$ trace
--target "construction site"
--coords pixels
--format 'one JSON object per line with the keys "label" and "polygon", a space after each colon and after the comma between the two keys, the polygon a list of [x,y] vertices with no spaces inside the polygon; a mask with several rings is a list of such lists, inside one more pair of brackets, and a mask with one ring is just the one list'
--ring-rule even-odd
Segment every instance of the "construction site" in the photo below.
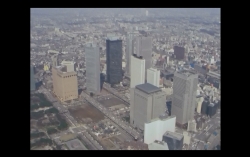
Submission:
{"label": "construction site", "polygon": [[87,103],[83,103],[82,105],[78,106],[74,106],[69,108],[69,110],[70,114],[74,117],[79,124],[88,124],[95,123],[99,122],[99,121],[104,119],[104,114],[102,113],[93,106]]}

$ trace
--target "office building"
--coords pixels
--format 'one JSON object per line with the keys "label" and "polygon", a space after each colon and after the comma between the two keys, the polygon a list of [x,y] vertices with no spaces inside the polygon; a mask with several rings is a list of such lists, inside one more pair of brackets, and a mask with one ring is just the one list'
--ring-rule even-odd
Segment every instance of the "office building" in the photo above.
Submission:
{"label": "office building", "polygon": [[198,98],[196,98],[197,102],[197,106],[196,109],[197,113],[201,114],[199,113],[201,113],[202,104],[204,100],[203,96],[202,96]]}
{"label": "office building", "polygon": [[168,115],[171,116],[171,112],[172,104],[172,100],[171,102],[170,100],[166,102],[166,104],[168,111]]}
{"label": "office building", "polygon": [[115,37],[111,37],[106,40],[106,55],[107,73],[106,71],[107,78],[107,82],[111,84],[111,85],[118,84],[122,81],[123,74],[122,69],[122,41]]}
{"label": "office building", "polygon": [[165,104],[166,100],[166,93],[164,92],[159,88],[155,86],[148,83],[147,83],[135,86],[135,88],[131,88],[130,105],[130,122],[133,126],[138,128],[142,130],[144,130],[144,124],[149,122],[153,119],[157,118],[165,112],[166,108]]}
{"label": "office building", "polygon": [[168,145],[166,142],[162,141],[156,141],[158,140],[154,141],[153,143],[148,144],[148,149],[151,150],[169,150]]}
{"label": "office building", "polygon": [[160,70],[158,70],[154,68],[150,68],[148,69],[147,70],[147,83],[149,83],[157,87],[160,87]]}
{"label": "office building", "polygon": [[77,73],[73,71],[71,72],[67,72],[66,66],[60,66],[56,67],[53,67],[52,70],[53,87],[53,91],[54,93],[61,102],[67,101],[68,100],[72,100],[78,98],[78,86],[77,77]]}
{"label": "office building", "polygon": [[62,61],[61,64],[62,66],[66,66],[66,72],[74,72],[74,62],[70,61]]}
{"label": "office building", "polygon": [[175,132],[175,128],[176,118],[175,116],[169,116],[163,115],[158,118],[154,119],[150,122],[149,123],[145,123],[144,130],[144,143],[149,144],[154,142],[155,140],[162,141],[163,136],[167,130],[168,131]]}
{"label": "office building", "polygon": [[137,85],[146,83],[145,82],[145,59],[144,59],[141,57],[139,57],[135,55],[131,56],[131,73],[130,84],[130,88],[134,88]]}
{"label": "office building", "polygon": [[51,59],[52,61],[52,67],[57,67],[58,65],[58,54],[54,54],[56,55],[52,55]]}
{"label": "office building", "polygon": [[131,57],[134,53],[134,34],[132,33],[128,33],[127,37],[126,46],[126,75],[129,76],[130,76],[131,71],[130,73],[131,60]]}
{"label": "office building", "polygon": [[206,115],[207,114],[208,106],[210,103],[206,98],[202,103],[201,112],[201,114]]}
{"label": "office building", "polygon": [[166,132],[163,136],[163,141],[167,143],[168,145],[169,150],[182,150],[183,146],[183,144],[184,136],[181,134],[173,132],[167,131]]}
{"label": "office building", "polygon": [[90,43],[88,44],[86,44],[85,50],[85,54],[86,72],[86,87],[88,92],[91,93],[89,92],[95,93],[99,93],[100,91],[101,86],[100,83],[100,76],[101,78],[100,71],[100,57],[99,46],[95,45],[97,44]]}
{"label": "office building", "polygon": [[145,71],[146,73],[147,69],[151,68],[152,64],[152,37],[139,36],[141,37],[137,37],[135,41],[134,53],[138,56],[143,56],[143,57],[145,60]]}
{"label": "office building", "polygon": [[198,74],[194,73],[193,71],[184,70],[176,72],[175,72],[174,76],[173,85],[173,99],[171,115],[176,115],[176,118],[177,124],[181,126],[185,124],[190,120],[193,120],[196,103],[197,86],[198,82]]}
{"label": "office building", "polygon": [[30,91],[32,91],[36,90],[35,80],[34,75],[34,68],[31,64],[30,69]]}
{"label": "office building", "polygon": [[188,124],[187,131],[197,132],[195,131],[197,131],[196,128],[197,124],[195,120],[191,120],[187,122],[189,123]]}
{"label": "office building", "polygon": [[174,57],[178,60],[184,60],[185,58],[185,48],[180,46],[174,46]]}

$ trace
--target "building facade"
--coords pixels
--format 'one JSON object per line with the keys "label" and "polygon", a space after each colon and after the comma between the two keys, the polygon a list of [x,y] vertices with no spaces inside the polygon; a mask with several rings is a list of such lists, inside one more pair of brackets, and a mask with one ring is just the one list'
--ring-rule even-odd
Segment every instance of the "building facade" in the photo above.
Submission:
{"label": "building facade", "polygon": [[176,59],[179,60],[184,60],[185,58],[185,48],[180,46],[174,46],[174,54]]}
{"label": "building facade", "polygon": [[34,68],[31,64],[30,69],[30,91],[32,91],[36,90],[35,82],[34,73]]}
{"label": "building facade", "polygon": [[148,37],[140,36],[141,37],[137,37],[135,41],[134,53],[138,55],[136,56],[142,56],[145,60],[145,71],[147,71],[147,69],[151,68],[152,64],[152,37]]}
{"label": "building facade", "polygon": [[174,74],[173,87],[173,97],[171,113],[172,115],[176,115],[176,120],[179,125],[187,124],[188,120],[193,120],[196,103],[197,86],[198,82],[198,74],[196,74],[190,71],[184,70],[177,72]]}
{"label": "building facade", "polygon": [[57,67],[58,65],[58,54],[54,54],[56,55],[52,55],[51,59],[52,61],[52,67]]}
{"label": "building facade", "polygon": [[135,88],[136,85],[143,84],[145,83],[145,59],[141,58],[143,57],[137,57],[136,55],[132,55],[134,56],[131,56],[131,73],[130,84],[130,88]]}
{"label": "building facade", "polygon": [[130,71],[131,61],[131,57],[134,53],[134,35],[133,33],[129,33],[127,36],[126,47],[126,75],[129,76],[130,76],[131,72]]}
{"label": "building facade", "polygon": [[184,136],[181,134],[175,132],[167,131],[166,132],[163,136],[163,141],[167,143],[168,145],[169,150],[182,150],[183,146]]}
{"label": "building facade", "polygon": [[159,85],[160,81],[160,70],[158,70],[154,68],[151,68],[147,69],[147,83],[149,83],[157,87],[160,87],[160,83]]}
{"label": "building facade", "polygon": [[66,72],[66,67],[64,66],[60,66],[56,67],[53,67],[52,70],[53,87],[53,91],[54,93],[61,102],[62,102],[75,99],[78,98],[78,86],[77,77],[77,73],[73,71],[74,72]]}
{"label": "building facade", "polygon": [[111,84],[111,85],[118,84],[122,81],[123,74],[122,69],[122,40],[121,40],[114,38],[110,38],[106,40],[106,57],[107,73],[106,71],[107,78],[107,82]]}
{"label": "building facade", "polygon": [[75,71],[74,68],[74,62],[70,61],[62,61],[61,64],[62,66],[66,66],[66,71],[69,72],[74,72]]}
{"label": "building facade", "polygon": [[165,112],[166,108],[165,101],[166,103],[166,93],[164,92],[159,88],[150,84],[146,83],[144,84],[138,85],[134,88],[131,88],[130,93],[131,91],[130,102],[130,122],[133,126],[138,128],[142,130],[144,130],[144,124],[150,122],[151,122],[152,119],[156,119],[157,118]]}
{"label": "building facade", "polygon": [[100,91],[101,86],[100,85],[100,56],[99,47],[95,44],[90,44],[92,43],[88,44],[87,44],[85,48],[85,54],[86,72],[86,83],[87,91],[90,92],[95,93],[99,93]]}

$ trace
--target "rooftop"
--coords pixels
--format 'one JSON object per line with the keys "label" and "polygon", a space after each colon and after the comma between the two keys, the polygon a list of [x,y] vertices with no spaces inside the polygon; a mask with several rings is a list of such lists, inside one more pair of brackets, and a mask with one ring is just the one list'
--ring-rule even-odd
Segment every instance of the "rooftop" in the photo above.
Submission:
{"label": "rooftop", "polygon": [[79,141],[81,140],[76,139],[66,142],[67,147],[71,150],[87,150],[87,148]]}
{"label": "rooftop", "polygon": [[160,91],[161,91],[161,89],[153,85],[148,83],[144,83],[144,84],[137,85],[136,88],[148,94],[154,93]]}
{"label": "rooftop", "polygon": [[175,139],[180,140],[183,138],[183,135],[175,132],[166,131],[164,135],[165,136],[170,137]]}
{"label": "rooftop", "polygon": [[185,75],[189,77],[190,76],[196,74],[196,72],[189,70],[181,70],[177,72],[177,73]]}

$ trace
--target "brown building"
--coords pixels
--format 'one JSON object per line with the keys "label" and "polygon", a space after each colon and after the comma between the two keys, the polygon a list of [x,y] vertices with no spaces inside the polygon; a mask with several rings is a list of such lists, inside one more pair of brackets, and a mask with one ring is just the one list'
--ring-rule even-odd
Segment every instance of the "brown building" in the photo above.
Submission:
{"label": "brown building", "polygon": [[53,87],[53,91],[54,93],[58,98],[61,102],[78,98],[78,86],[77,77],[77,73],[73,71],[71,72],[66,72],[66,67],[64,66],[59,66],[57,67],[53,67],[52,70]]}
{"label": "brown building", "polygon": [[180,46],[174,46],[174,55],[177,60],[181,60],[185,59],[185,48]]}

